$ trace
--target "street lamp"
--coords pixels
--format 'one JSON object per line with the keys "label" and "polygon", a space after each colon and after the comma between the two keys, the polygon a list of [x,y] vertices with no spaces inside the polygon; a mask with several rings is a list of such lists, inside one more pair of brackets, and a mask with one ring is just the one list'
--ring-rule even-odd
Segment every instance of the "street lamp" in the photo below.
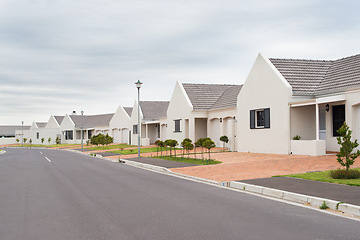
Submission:
{"label": "street lamp", "polygon": [[140,141],[141,133],[140,116],[140,102],[139,104],[140,98],[140,90],[142,82],[141,83],[139,79],[136,83],[135,83],[138,90],[138,126],[137,128],[138,132],[137,130],[138,136],[138,158],[140,158]]}
{"label": "street lamp", "polygon": [[23,146],[23,125],[24,121],[22,121],[22,148]]}
{"label": "street lamp", "polygon": [[83,152],[83,116],[84,112],[85,111],[81,110],[81,148]]}

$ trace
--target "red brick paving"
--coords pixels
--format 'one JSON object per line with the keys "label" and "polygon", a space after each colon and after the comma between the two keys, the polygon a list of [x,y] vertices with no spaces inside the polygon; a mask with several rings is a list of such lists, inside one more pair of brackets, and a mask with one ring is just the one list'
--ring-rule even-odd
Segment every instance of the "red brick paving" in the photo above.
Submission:
{"label": "red brick paving", "polygon": [[[270,154],[247,153],[233,152],[228,152],[224,153],[212,153],[210,157],[223,162],[221,164],[213,165],[189,167],[172,169],[172,171],[183,174],[218,181],[229,181],[250,179],[271,177],[275,175],[282,175],[315,171],[322,171],[340,168],[335,155],[313,156],[292,155]],[[353,166],[354,167],[360,167],[360,160],[357,160]]]}

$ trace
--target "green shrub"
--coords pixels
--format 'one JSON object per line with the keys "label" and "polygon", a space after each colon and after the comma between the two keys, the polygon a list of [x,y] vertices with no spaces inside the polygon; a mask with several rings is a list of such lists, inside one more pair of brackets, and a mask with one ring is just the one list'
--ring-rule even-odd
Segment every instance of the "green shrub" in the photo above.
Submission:
{"label": "green shrub", "polygon": [[297,135],[293,137],[293,140],[300,140],[301,138],[301,136]]}
{"label": "green shrub", "polygon": [[323,203],[319,208],[324,210],[329,208],[326,202],[324,200]]}
{"label": "green shrub", "polygon": [[330,176],[335,179],[355,179],[360,178],[360,171],[355,170],[351,169],[347,170],[343,169],[337,169],[339,170],[334,170],[330,172]]}

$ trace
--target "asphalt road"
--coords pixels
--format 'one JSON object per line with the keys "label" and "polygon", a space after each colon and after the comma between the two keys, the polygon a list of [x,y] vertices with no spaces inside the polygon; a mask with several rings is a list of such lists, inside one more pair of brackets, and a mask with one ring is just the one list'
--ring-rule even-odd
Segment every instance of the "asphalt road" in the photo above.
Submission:
{"label": "asphalt road", "polygon": [[119,239],[123,240],[130,239],[243,239],[302,239],[360,239],[360,222],[312,210],[254,196],[136,168],[122,164],[110,162],[61,150],[17,149],[6,149],[7,153],[0,155],[0,240],[45,239],[68,239],[81,240],[102,239],[106,240]]}

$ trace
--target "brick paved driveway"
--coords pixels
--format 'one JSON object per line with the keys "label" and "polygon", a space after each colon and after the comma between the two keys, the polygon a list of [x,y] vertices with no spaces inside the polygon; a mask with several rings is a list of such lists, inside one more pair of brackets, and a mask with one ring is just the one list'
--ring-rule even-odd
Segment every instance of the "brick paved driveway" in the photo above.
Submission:
{"label": "brick paved driveway", "polygon": [[[271,177],[275,175],[283,175],[297,173],[301,173],[313,171],[319,171],[335,169],[339,168],[340,166],[336,159],[336,155],[313,156],[291,155],[269,154],[248,153],[232,152],[228,152],[224,153],[212,153],[210,157],[223,162],[221,164],[205,166],[199,166],[183,168],[178,168],[172,169],[172,171],[184,174],[203,178],[218,181],[229,181],[250,179]],[[360,167],[360,160],[358,158],[353,167]]]}

